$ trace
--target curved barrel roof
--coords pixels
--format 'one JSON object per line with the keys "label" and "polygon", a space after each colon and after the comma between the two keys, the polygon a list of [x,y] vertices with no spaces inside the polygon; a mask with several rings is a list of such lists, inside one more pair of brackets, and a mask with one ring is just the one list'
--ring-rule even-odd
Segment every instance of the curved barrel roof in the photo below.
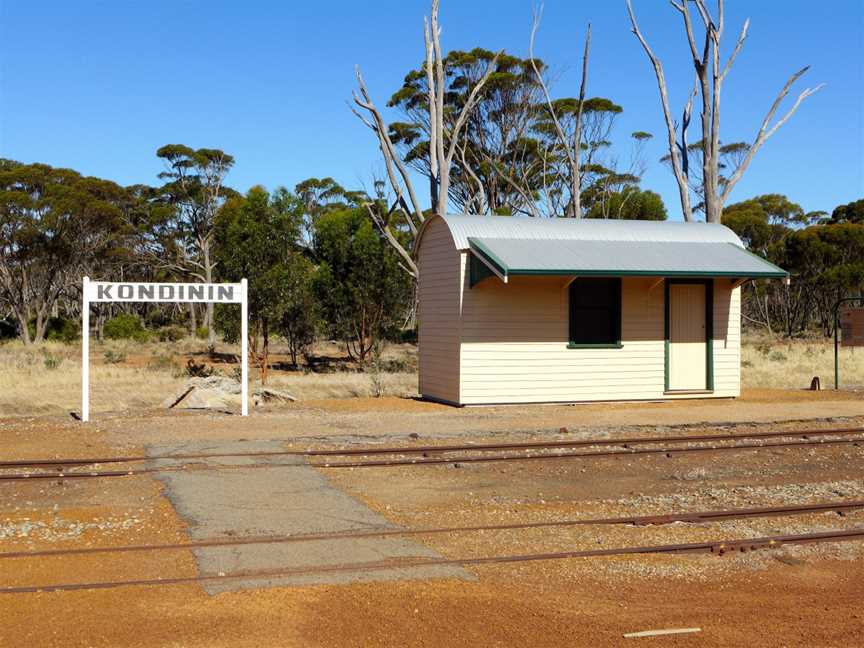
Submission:
{"label": "curved barrel roof", "polygon": [[447,215],[444,219],[450,229],[456,248],[461,250],[470,249],[468,238],[486,238],[546,240],[623,241],[642,242],[721,243],[732,243],[740,247],[744,247],[737,235],[731,229],[719,224],[659,221],[597,219],[541,218],[494,216]]}
{"label": "curved barrel roof", "polygon": [[[653,221],[575,219],[541,219],[518,217],[453,215],[442,218],[450,230],[455,247],[459,250],[468,250],[494,274],[506,282],[510,275],[632,276],[767,278],[789,276],[785,271],[747,250],[733,230],[719,224]],[[421,244],[425,230],[437,217],[426,220],[415,245]]]}

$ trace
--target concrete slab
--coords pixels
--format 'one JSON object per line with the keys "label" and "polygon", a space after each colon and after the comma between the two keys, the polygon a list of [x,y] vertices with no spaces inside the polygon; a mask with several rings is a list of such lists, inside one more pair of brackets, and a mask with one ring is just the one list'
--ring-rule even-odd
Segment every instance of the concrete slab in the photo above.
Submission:
{"label": "concrete slab", "polygon": [[[166,494],[179,514],[187,521],[193,540],[217,536],[283,535],[395,528],[388,520],[333,486],[301,457],[248,457],[211,459],[206,463],[236,466],[259,464],[273,467],[244,470],[240,468],[222,471],[192,471],[156,473],[156,477],[166,486]],[[200,574],[231,573],[247,571],[370,562],[394,558],[439,556],[436,552],[416,541],[397,537],[340,539],[194,549]],[[470,573],[455,566],[429,566],[368,572],[339,572],[298,576],[210,582],[204,586],[208,593],[263,587],[421,578],[471,578]],[[150,455],[174,453],[216,453],[268,451],[285,449],[278,440],[211,444],[193,442],[174,445],[152,445],[147,450]],[[169,460],[152,460],[149,465],[166,466],[176,462]]]}

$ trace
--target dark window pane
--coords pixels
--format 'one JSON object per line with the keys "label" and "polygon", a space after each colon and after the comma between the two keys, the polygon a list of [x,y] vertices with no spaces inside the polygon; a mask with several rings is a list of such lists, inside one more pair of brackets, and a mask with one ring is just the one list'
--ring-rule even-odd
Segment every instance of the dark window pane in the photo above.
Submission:
{"label": "dark window pane", "polygon": [[577,344],[616,344],[620,342],[621,280],[617,278],[607,279],[582,278],[574,280],[570,285],[570,342]]}

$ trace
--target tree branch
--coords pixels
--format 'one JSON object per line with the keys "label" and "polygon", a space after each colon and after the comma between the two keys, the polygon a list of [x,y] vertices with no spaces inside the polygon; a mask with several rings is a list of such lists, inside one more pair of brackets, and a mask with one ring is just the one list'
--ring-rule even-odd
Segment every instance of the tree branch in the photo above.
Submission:
{"label": "tree branch", "polygon": [[660,61],[653,52],[639,29],[633,9],[631,0],[625,0],[633,32],[641,44],[654,68],[661,100],[667,130],[668,142],[673,170],[679,189],[679,194],[681,201],[683,216],[686,221],[693,221],[693,216],[689,193],[689,186],[686,178],[683,173],[680,159],[676,144],[676,128],[671,116],[664,72]]}
{"label": "tree branch", "polygon": [[748,17],[744,23],[740,34],[739,35],[736,45],[723,68],[720,78],[721,82],[723,81],[728,74],[733,64],[743,47],[745,41],[748,35],[750,20]]}
{"label": "tree branch", "polygon": [[382,234],[387,240],[389,244],[402,258],[406,266],[405,270],[416,279],[419,275],[417,266],[412,256],[403,246],[393,234],[388,225],[377,213],[368,201],[365,205],[371,218]]}
{"label": "tree branch", "polygon": [[406,168],[397,153],[388,132],[386,124],[377,108],[372,101],[370,97],[358,65],[355,69],[355,74],[362,99],[354,93],[354,101],[360,107],[368,111],[374,121],[372,128],[379,140],[379,147],[384,157],[387,173],[394,191],[401,194],[401,186],[394,174],[393,168],[394,164],[403,181],[413,208],[415,218],[421,224],[424,220],[423,211],[418,200]]}
{"label": "tree branch", "polygon": [[481,91],[496,68],[501,52],[499,52],[488,65],[484,74],[471,91],[462,109],[450,134],[450,140],[446,156],[442,162],[443,170],[441,182],[439,186],[439,215],[446,215],[446,209],[449,192],[449,173],[458,143],[459,134],[474,106]]}
{"label": "tree branch", "polygon": [[773,126],[769,127],[782,101],[788,94],[793,84],[809,70],[809,65],[791,75],[781,90],[765,116],[755,139],[743,160],[727,182],[722,195],[722,201],[725,202],[734,187],[741,178],[758,150],[781,126],[787,122],[806,98],[823,88],[826,84],[822,83],[812,88],[807,88],[802,91],[792,106]]}

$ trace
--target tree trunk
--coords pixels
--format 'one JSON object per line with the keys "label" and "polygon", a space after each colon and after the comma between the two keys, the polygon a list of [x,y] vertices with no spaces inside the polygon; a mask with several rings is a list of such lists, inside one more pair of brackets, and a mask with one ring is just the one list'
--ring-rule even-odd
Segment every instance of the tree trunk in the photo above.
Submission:
{"label": "tree trunk", "polygon": [[289,330],[286,336],[287,341],[289,345],[289,352],[291,359],[292,365],[294,368],[298,368],[298,351],[295,336]]}
{"label": "tree trunk", "polygon": [[19,312],[16,308],[14,311],[19,324],[20,334],[22,341],[25,346],[30,346],[32,342],[29,331],[27,314]]}
{"label": "tree trunk", "polygon": [[44,340],[48,322],[47,310],[44,306],[37,311],[35,326],[35,333],[32,341],[36,344],[41,344]]}
{"label": "tree trunk", "polygon": [[189,302],[190,328],[190,334],[192,337],[196,337],[197,327],[197,316],[195,302]]}
{"label": "tree trunk", "polygon": [[268,371],[269,341],[269,334],[266,320],[262,322],[262,335],[263,339],[262,350],[261,380],[261,384],[264,385],[267,383]]}
{"label": "tree trunk", "polygon": [[[205,313],[205,325],[208,330],[208,347],[211,352],[215,349],[215,344],[216,338],[213,324],[214,316],[214,304],[207,301]],[[210,246],[209,241],[204,241],[201,247],[203,255],[206,283],[213,283],[213,265],[210,259]]]}

